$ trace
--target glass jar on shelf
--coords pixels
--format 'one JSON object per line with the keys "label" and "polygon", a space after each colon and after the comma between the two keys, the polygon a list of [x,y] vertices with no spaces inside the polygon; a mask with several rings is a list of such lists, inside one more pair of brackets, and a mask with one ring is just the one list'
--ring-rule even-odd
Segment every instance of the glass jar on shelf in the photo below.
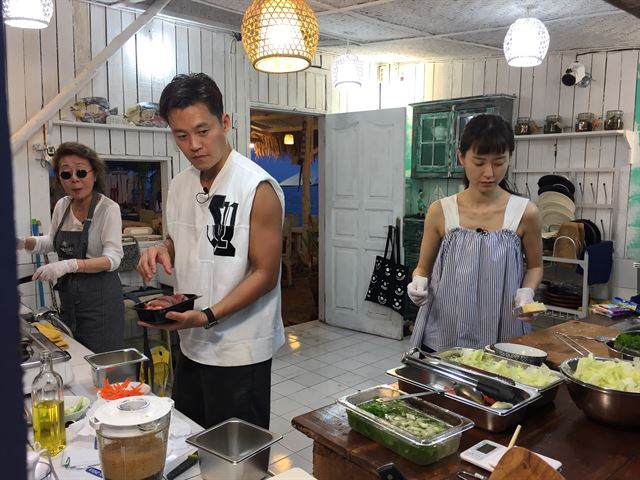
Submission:
{"label": "glass jar on shelf", "polygon": [[514,128],[514,135],[527,135],[531,133],[530,124],[530,117],[518,117],[516,124]]}
{"label": "glass jar on shelf", "polygon": [[543,129],[544,134],[558,133],[562,133],[562,126],[561,119],[560,115],[547,115],[545,119],[545,123]]}
{"label": "glass jar on shelf", "polygon": [[604,127],[605,130],[620,130],[624,128],[623,117],[623,110],[610,110],[606,112]]}
{"label": "glass jar on shelf", "polygon": [[577,116],[577,121],[575,125],[575,132],[585,132],[593,130],[593,123],[595,117],[593,113],[579,113]]}

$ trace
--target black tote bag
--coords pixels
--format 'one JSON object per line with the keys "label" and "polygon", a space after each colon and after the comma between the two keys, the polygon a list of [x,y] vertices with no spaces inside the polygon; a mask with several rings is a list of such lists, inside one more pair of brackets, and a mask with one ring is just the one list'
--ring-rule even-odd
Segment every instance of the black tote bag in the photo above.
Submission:
{"label": "black tote bag", "polygon": [[376,303],[380,305],[392,309],[403,316],[404,312],[406,293],[406,287],[409,280],[408,269],[401,263],[400,254],[400,240],[399,227],[388,226],[388,232],[384,256],[376,256],[374,268],[365,300]]}

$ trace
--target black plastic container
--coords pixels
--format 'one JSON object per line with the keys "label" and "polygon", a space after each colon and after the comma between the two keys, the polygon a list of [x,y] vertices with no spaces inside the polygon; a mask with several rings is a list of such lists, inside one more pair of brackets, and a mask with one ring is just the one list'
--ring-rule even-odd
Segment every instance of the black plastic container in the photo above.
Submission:
{"label": "black plastic container", "polygon": [[165,318],[166,313],[171,312],[178,312],[182,313],[194,309],[194,302],[200,296],[193,294],[185,294],[187,300],[163,309],[145,309],[145,304],[148,302],[142,302],[137,304],[133,307],[141,321],[151,324],[159,324],[172,322],[172,320]]}

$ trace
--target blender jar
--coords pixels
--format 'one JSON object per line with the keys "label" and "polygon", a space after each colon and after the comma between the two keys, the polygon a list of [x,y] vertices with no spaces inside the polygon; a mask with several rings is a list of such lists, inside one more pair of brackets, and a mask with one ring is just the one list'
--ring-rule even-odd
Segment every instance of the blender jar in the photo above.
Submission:
{"label": "blender jar", "polygon": [[171,411],[173,404],[172,399],[152,396],[137,396],[119,399],[109,402],[98,409],[90,420],[90,424],[96,431],[99,454],[104,480],[162,480],[165,462]]}

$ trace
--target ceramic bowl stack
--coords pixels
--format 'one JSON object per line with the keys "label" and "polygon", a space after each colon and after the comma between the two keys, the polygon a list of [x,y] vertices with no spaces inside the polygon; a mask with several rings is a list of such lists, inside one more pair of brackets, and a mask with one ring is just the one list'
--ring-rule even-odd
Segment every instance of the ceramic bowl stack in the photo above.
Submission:
{"label": "ceramic bowl stack", "polygon": [[576,207],[574,201],[575,187],[571,181],[565,177],[558,175],[545,175],[540,178],[538,182],[539,187],[538,192],[539,197],[538,202],[538,206],[542,220],[543,232],[557,231],[563,223],[574,220]]}

